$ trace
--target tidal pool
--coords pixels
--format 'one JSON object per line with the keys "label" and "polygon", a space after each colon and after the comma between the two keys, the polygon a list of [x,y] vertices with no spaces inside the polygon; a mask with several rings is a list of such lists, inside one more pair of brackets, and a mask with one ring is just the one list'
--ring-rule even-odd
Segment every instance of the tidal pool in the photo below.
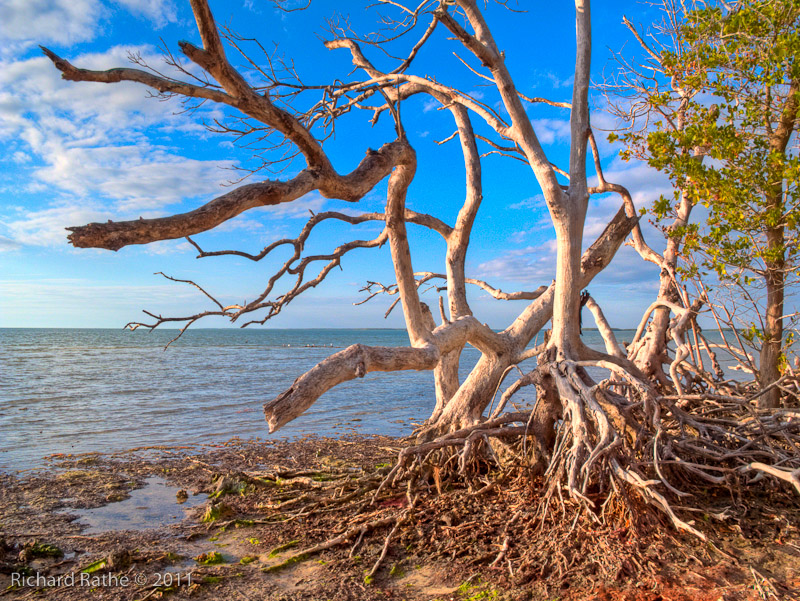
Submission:
{"label": "tidal pool", "polygon": [[85,527],[84,533],[90,534],[111,531],[136,530],[145,530],[178,523],[185,518],[187,510],[201,504],[207,500],[207,495],[190,495],[185,502],[179,503],[176,496],[180,489],[167,483],[163,478],[153,476],[146,479],[144,487],[131,491],[129,499],[90,509],[70,509],[69,513],[78,515],[77,523]]}

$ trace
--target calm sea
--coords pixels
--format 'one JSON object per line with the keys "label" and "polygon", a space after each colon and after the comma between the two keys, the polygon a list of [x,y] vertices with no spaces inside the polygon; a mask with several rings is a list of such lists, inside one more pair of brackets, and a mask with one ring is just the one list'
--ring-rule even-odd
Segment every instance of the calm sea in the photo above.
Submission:
{"label": "calm sea", "polygon": [[[432,372],[377,373],[340,385],[324,395],[305,414],[275,434],[269,436],[261,406],[291,385],[295,378],[335,351],[357,342],[369,345],[404,346],[409,344],[405,330],[281,330],[191,329],[165,352],[164,345],[176,334],[176,330],[130,331],[103,329],[13,329],[0,329],[0,470],[25,469],[41,465],[43,456],[56,453],[110,452],[148,445],[174,445],[221,442],[236,436],[243,438],[292,437],[308,434],[335,435],[354,431],[363,434],[407,435],[415,423],[429,417],[434,401]],[[478,351],[468,346],[462,355],[461,372],[464,378],[479,357]],[[585,342],[601,349],[596,331],[585,331]],[[517,397],[532,400],[533,389]],[[633,332],[620,332],[619,338],[631,337]]]}

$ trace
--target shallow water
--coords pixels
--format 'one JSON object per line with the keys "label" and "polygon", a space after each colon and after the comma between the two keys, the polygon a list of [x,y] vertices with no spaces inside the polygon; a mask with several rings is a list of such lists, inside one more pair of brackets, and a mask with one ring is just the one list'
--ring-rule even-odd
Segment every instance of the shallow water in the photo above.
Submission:
{"label": "shallow water", "polygon": [[[0,334],[0,469],[21,469],[40,464],[43,456],[54,453],[105,452],[156,444],[176,445],[224,441],[234,436],[247,438],[268,436],[261,405],[288,387],[297,376],[340,348],[358,341],[373,345],[408,345],[403,331],[237,330],[193,330],[164,352],[164,345],[175,335],[175,331],[133,332],[114,330],[34,329],[1,329]],[[362,432],[398,435],[410,430],[406,419],[423,419],[430,406],[432,374],[409,372],[395,375],[369,374],[362,380],[346,383],[327,394],[299,420],[283,429],[279,436],[296,436],[310,433],[337,434],[352,426]]]}
{"label": "shallow water", "polygon": [[[99,329],[0,329],[0,470],[28,469],[42,464],[42,458],[48,454],[120,451],[138,446],[195,444],[219,442],[238,436],[245,439],[269,436],[261,406],[290,386],[294,379],[337,350],[358,342],[368,345],[408,346],[405,330],[285,330],[191,329],[165,352],[164,347],[176,334],[176,330],[134,331]],[[394,373],[374,373],[340,385],[323,395],[306,413],[272,436],[289,437],[312,434],[336,436],[348,432],[402,436],[411,432],[413,423],[427,419],[434,405],[433,373],[409,371]],[[478,351],[469,346],[463,352],[460,370],[462,382],[479,357]],[[584,342],[596,348],[603,348],[597,331],[584,331]],[[533,389],[525,389],[514,398],[518,402],[532,399]],[[619,341],[632,338],[633,332],[619,331]],[[503,387],[516,380],[510,375]]]}
{"label": "shallow water", "polygon": [[101,507],[89,509],[69,509],[68,513],[79,516],[76,523],[86,527],[81,533],[86,534],[94,534],[108,531],[143,530],[179,523],[186,517],[186,511],[202,503],[207,499],[207,495],[192,495],[182,504],[178,504],[176,496],[179,489],[168,484],[164,479],[154,476],[146,479],[144,487],[131,491],[130,497],[122,501],[110,503]]}

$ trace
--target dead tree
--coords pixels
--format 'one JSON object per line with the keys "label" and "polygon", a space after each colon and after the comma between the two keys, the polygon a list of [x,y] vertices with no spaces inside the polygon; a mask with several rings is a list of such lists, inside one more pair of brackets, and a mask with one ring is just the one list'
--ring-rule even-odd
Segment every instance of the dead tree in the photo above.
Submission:
{"label": "dead tree", "polygon": [[[242,185],[193,211],[169,217],[74,227],[69,239],[77,247],[119,248],[166,239],[187,238],[203,257],[235,254],[258,262],[281,246],[292,246],[294,254],[272,275],[265,289],[247,304],[225,306],[198,285],[216,306],[211,310],[181,318],[150,314],[154,321],[128,325],[153,328],[168,322],[184,324],[184,328],[212,314],[247,324],[265,323],[306,290],[322,282],[345,254],[357,248],[377,248],[388,241],[396,282],[369,285],[368,293],[396,295],[402,308],[411,346],[401,348],[354,345],[324,360],[263,406],[271,432],[305,412],[320,396],[338,384],[378,371],[434,370],[437,402],[420,436],[420,445],[403,454],[386,482],[392,483],[407,466],[406,460],[426,450],[462,446],[462,469],[471,451],[490,437],[531,437],[539,451],[537,460],[549,483],[548,497],[563,485],[582,506],[594,505],[589,495],[608,494],[620,487],[631,488],[667,513],[678,527],[696,531],[677,517],[650,475],[653,454],[658,471],[659,444],[670,444],[663,430],[661,404],[645,375],[621,351],[612,337],[606,336],[606,354],[584,346],[580,330],[581,291],[606,267],[637,221],[624,188],[604,180],[598,156],[594,160],[600,185],[588,187],[588,148],[592,133],[589,118],[591,35],[589,0],[575,0],[576,54],[572,102],[568,105],[525,96],[518,89],[476,0],[424,2],[411,9],[393,1],[379,2],[404,16],[394,21],[397,35],[362,39],[334,27],[327,49],[349,51],[358,78],[315,87],[281,77],[268,55],[266,68],[247,56],[242,38],[217,28],[206,0],[191,0],[203,47],[181,42],[181,52],[204,71],[207,78],[181,81],[141,69],[83,70],[44,49],[66,80],[113,83],[133,80],[167,95],[220,103],[239,112],[237,128],[218,123],[218,128],[240,136],[257,135],[276,140],[305,161],[305,168],[288,181],[268,180]],[[514,156],[530,166],[543,195],[558,238],[555,282],[533,291],[503,292],[486,282],[466,277],[465,264],[472,228],[483,197],[479,143],[488,145],[488,152]],[[408,97],[424,94],[439,102],[453,121],[465,164],[465,199],[454,224],[405,208],[407,191],[415,175],[416,154],[405,133],[400,108]],[[356,202],[388,176],[385,211],[350,215],[332,211],[312,216],[297,238],[278,240],[254,255],[237,250],[205,251],[191,238],[249,209],[294,201],[314,189],[324,197]],[[374,120],[388,114],[394,121],[397,137],[366,156],[352,173],[341,175],[324,148],[325,128],[334,127],[339,117],[354,110],[369,110]],[[439,33],[455,41],[481,65],[468,68],[493,87],[504,113],[435,77],[411,73],[420,48]],[[523,102],[543,102],[570,109],[570,160],[566,171],[552,165],[545,153]],[[385,223],[381,234],[370,240],[351,240],[324,255],[303,255],[304,245],[312,230],[330,219],[357,225],[369,221]],[[500,405],[524,385],[536,385],[538,398],[534,412],[484,415],[504,377],[516,364],[538,356],[538,367],[511,386]],[[524,299],[531,302],[502,332],[495,332],[472,315],[465,286],[478,285],[498,299]],[[417,273],[413,267],[406,225],[426,227],[444,237],[447,247],[443,273]],[[581,248],[590,194],[618,193],[624,202],[604,231],[583,254]],[[404,56],[392,71],[379,70],[365,52],[378,44],[420,31]],[[442,279],[448,306],[440,305],[441,324],[437,326],[429,308],[420,300],[420,284]],[[223,38],[267,81],[254,87],[228,60]],[[459,356],[467,343],[482,352],[477,364],[462,383],[458,378]],[[545,345],[529,350],[528,345],[549,321],[553,327]],[[586,367],[606,369],[613,377],[597,384],[587,376]],[[478,118],[494,132],[493,138],[477,134],[472,126]],[[590,308],[604,332],[611,332],[595,302]],[[319,92],[323,97],[301,109],[300,97]],[[293,279],[288,291],[275,295],[276,285]],[[670,413],[672,421],[683,428],[684,414]],[[315,277],[307,273],[319,262],[323,265]]]}
{"label": "dead tree", "polygon": [[[578,45],[569,186],[562,185],[541,146],[522,102],[528,99],[518,92],[480,9],[474,2],[427,4],[406,10],[417,21],[427,17],[428,25],[398,68],[382,73],[365,56],[363,46],[372,43],[352,37],[334,37],[326,43],[327,49],[347,49],[364,79],[328,87],[322,100],[303,113],[279,107],[273,95],[284,101],[290,84],[275,77],[275,70],[261,70],[271,85],[256,89],[229,63],[221,36],[206,2],[192,2],[204,47],[182,42],[181,52],[205,71],[209,78],[200,84],[174,80],[140,69],[117,69],[101,72],[82,70],[45,50],[67,80],[103,82],[136,81],[167,94],[227,104],[265,130],[293,144],[306,162],[306,168],[290,181],[265,181],[241,186],[189,213],[156,219],[87,225],[73,228],[69,239],[75,246],[117,249],[129,245],[187,236],[204,257],[233,253],[258,261],[281,245],[293,245],[295,254],[270,280],[268,288],[246,305],[226,306],[188,317],[155,317],[149,328],[168,322],[190,323],[210,315],[223,315],[235,321],[254,311],[267,310],[261,323],[277,315],[292,299],[320,281],[353,248],[377,247],[388,240],[397,281],[392,286],[401,303],[412,347],[405,349],[370,348],[358,345],[334,355],[297,380],[291,388],[265,406],[272,431],[298,416],[331,386],[375,370],[432,369],[437,372],[437,404],[431,422],[440,431],[479,421],[505,369],[531,355],[525,347],[553,316],[553,332],[549,344],[559,358],[589,353],[580,342],[578,325],[579,293],[609,261],[635,221],[621,209],[595,244],[581,257],[581,242],[589,192],[586,182],[586,145],[589,134],[588,101],[590,41],[589,6],[577,5]],[[532,292],[501,293],[486,283],[465,277],[465,260],[473,224],[482,199],[480,137],[493,149],[517,155],[530,165],[545,195],[557,232],[559,248],[556,282]],[[450,112],[462,150],[466,174],[464,203],[454,225],[405,209],[405,195],[415,171],[415,154],[404,133],[397,106],[415,94],[427,94]],[[353,216],[332,212],[315,215],[295,240],[279,240],[255,255],[237,251],[204,251],[189,237],[212,228],[250,208],[292,201],[315,189],[325,197],[355,202],[389,175],[386,211]],[[445,29],[479,60],[495,85],[509,117],[505,119],[485,104],[430,77],[409,74],[415,54],[437,29]],[[369,154],[351,174],[339,175],[312,129],[321,119],[334,119],[355,107],[373,110],[375,118],[391,112],[399,137]],[[439,328],[418,294],[419,280],[413,269],[406,233],[407,222],[436,230],[446,241],[445,273],[429,276],[445,280],[449,316]],[[385,230],[374,240],[348,242],[325,256],[302,257],[303,244],[314,227],[330,218],[346,222],[385,221]],[[467,283],[483,286],[498,298],[530,299],[531,303],[505,331],[497,334],[474,318],[465,293]],[[484,354],[466,382],[457,381],[458,355],[467,342]],[[296,286],[276,299],[270,297],[277,280],[289,274],[297,276]],[[473,119],[480,118],[497,133],[499,143],[474,134]],[[315,261],[328,261],[316,278],[305,280],[305,270]],[[238,50],[240,39],[227,31],[227,40]],[[382,102],[367,107],[367,100],[374,97]]]}

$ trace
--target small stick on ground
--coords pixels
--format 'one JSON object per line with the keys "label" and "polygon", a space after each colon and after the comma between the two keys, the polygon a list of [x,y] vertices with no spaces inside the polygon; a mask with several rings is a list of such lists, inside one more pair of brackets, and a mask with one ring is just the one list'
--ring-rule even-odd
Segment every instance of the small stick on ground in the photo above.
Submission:
{"label": "small stick on ground", "polygon": [[304,549],[286,559],[278,564],[264,568],[264,572],[270,572],[277,571],[296,563],[303,561],[309,557],[331,548],[347,543],[357,534],[363,530],[368,531],[388,525],[396,521],[397,517],[393,516],[392,517],[384,518],[365,524],[350,528],[340,535],[317,545]]}
{"label": "small stick on ground", "polygon": [[365,578],[365,582],[369,583],[374,577],[385,558],[388,552],[390,544],[400,527],[406,523],[417,501],[415,497],[410,506],[402,516],[398,517],[395,525],[386,538],[380,555],[370,571]]}

